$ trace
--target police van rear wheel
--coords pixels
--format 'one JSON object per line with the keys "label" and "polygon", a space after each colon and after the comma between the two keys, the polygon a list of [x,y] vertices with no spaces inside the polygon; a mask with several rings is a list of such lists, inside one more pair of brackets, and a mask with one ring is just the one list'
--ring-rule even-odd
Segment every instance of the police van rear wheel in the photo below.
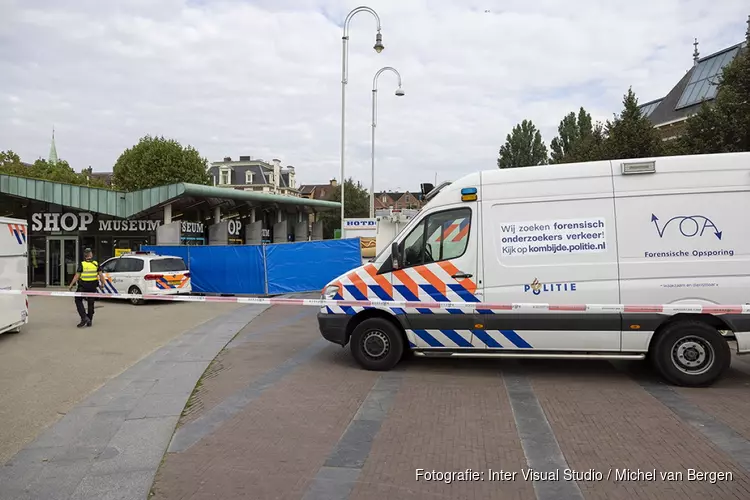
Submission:
{"label": "police van rear wheel", "polygon": [[[130,295],[142,295],[142,293],[140,289],[136,286],[131,286],[128,291],[129,296]],[[131,298],[130,299],[131,304],[135,305],[139,305],[143,304],[143,299]]]}
{"label": "police van rear wheel", "polygon": [[665,379],[676,385],[698,387],[710,385],[721,377],[731,365],[731,355],[729,346],[718,330],[702,322],[693,320],[682,320],[666,326],[657,340],[653,354],[653,361],[655,366]]}
{"label": "police van rear wheel", "polygon": [[351,338],[351,349],[353,357],[364,369],[378,371],[386,371],[392,369],[401,359],[404,348],[403,338],[398,328],[389,321],[381,318],[373,318],[364,321],[355,328]]}

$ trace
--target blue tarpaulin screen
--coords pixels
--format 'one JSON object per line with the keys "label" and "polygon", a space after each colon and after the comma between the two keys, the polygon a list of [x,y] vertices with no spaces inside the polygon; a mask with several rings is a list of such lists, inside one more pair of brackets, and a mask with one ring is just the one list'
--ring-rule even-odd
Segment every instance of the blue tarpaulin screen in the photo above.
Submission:
{"label": "blue tarpaulin screen", "polygon": [[316,241],[271,245],[266,246],[268,289],[268,294],[278,294],[309,291],[319,291],[330,281],[340,275],[362,264],[360,242],[359,238],[348,239]]}
{"label": "blue tarpaulin screen", "polygon": [[232,294],[250,294],[257,295],[265,293],[265,281],[262,248],[257,246],[226,245],[228,246],[143,246],[142,251],[151,251],[161,255],[172,255],[182,257],[185,261],[190,271],[193,291],[199,293]]}
{"label": "blue tarpaulin screen", "polygon": [[182,257],[190,270],[193,291],[197,293],[262,295],[315,291],[321,290],[330,280],[362,264],[359,238],[345,239],[267,245],[175,246],[142,246],[140,250],[154,252],[160,255],[170,255]]}

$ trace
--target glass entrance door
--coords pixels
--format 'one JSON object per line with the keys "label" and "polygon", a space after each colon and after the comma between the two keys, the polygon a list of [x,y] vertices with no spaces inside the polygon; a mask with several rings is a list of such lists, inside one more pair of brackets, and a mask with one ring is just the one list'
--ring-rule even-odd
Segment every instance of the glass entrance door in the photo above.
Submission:
{"label": "glass entrance door", "polygon": [[70,282],[75,274],[77,265],[79,260],[79,242],[77,237],[48,237],[47,242],[46,254],[47,258],[47,286],[67,286]]}

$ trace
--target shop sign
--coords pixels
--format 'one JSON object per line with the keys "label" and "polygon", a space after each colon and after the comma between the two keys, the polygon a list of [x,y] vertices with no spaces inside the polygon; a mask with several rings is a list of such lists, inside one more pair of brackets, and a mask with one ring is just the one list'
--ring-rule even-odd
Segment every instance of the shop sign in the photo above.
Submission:
{"label": "shop sign", "polygon": [[344,230],[366,230],[370,229],[373,230],[377,228],[377,219],[362,218],[360,219],[344,219]]}
{"label": "shop sign", "polygon": [[[31,215],[32,231],[37,232],[57,232],[62,231],[66,232],[87,231],[94,223],[94,215],[86,212],[78,213],[66,212],[68,213],[35,213]],[[98,232],[154,232],[163,222],[159,220],[110,220],[98,219]],[[181,228],[183,233],[203,233],[203,223],[181,221]]]}
{"label": "shop sign", "polygon": [[242,227],[242,222],[238,220],[228,220],[227,229],[229,236],[240,236]]}
{"label": "shop sign", "polygon": [[203,233],[204,231],[203,223],[191,222],[185,221],[181,221],[181,229],[182,233]]}

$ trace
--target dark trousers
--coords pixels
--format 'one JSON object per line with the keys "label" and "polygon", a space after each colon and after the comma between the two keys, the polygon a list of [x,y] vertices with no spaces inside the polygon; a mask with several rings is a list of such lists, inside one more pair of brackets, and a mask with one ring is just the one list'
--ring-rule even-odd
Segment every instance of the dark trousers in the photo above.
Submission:
{"label": "dark trousers", "polygon": [[[86,321],[92,319],[94,314],[94,308],[95,298],[83,297],[75,297],[75,303],[77,311],[82,321]],[[92,281],[79,281],[77,292],[96,293],[97,291],[97,280]],[[88,314],[84,308],[83,301],[87,301]]]}

